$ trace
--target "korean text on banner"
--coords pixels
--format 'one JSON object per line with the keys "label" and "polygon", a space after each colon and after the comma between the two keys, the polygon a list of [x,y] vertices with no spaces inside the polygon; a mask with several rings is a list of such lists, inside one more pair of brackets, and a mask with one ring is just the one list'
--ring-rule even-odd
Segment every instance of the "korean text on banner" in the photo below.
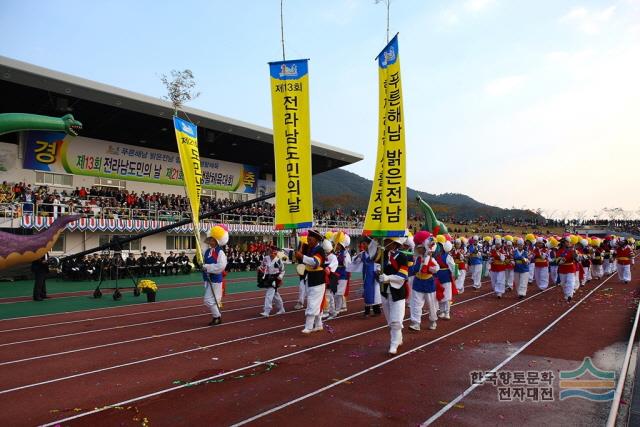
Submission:
{"label": "korean text on banner", "polygon": [[184,181],[186,193],[188,197],[192,214],[196,248],[196,256],[199,264],[202,265],[202,251],[200,245],[199,210],[200,208],[200,198],[202,187],[202,173],[199,154],[197,138],[197,126],[191,123],[174,116],[173,118]]}
{"label": "korean text on banner", "polygon": [[367,211],[363,233],[375,237],[386,237],[401,236],[405,234],[407,214],[406,161],[404,118],[402,103],[402,92],[397,34],[388,44],[378,57],[379,75],[379,114],[378,141],[375,174]]}
{"label": "korean text on banner", "polygon": [[309,114],[308,77],[308,60],[291,60],[269,63],[270,69],[274,138],[276,201],[275,228],[279,230],[286,229],[307,228],[313,226],[313,217],[311,169],[311,148]]}

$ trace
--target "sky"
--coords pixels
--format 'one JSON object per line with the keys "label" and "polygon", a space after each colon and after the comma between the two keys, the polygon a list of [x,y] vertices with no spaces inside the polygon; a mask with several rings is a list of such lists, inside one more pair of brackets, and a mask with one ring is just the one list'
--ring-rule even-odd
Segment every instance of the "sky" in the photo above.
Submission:
{"label": "sky", "polygon": [[[640,0],[391,0],[390,34],[398,32],[402,73],[407,153],[407,185],[431,193],[463,193],[490,205],[543,210],[547,216],[559,216],[563,212],[587,212],[587,216],[609,207],[640,212],[640,47]],[[174,69],[192,69],[202,95],[188,106],[272,128],[268,62],[281,59],[280,28],[280,4],[279,0],[189,1],[72,1],[0,0],[1,55],[152,96],[165,95],[158,75]],[[314,140],[364,154],[365,160],[345,168],[369,179],[373,178],[377,136],[377,66],[374,58],[386,43],[386,8],[372,0],[284,0],[286,59],[310,58],[311,133]]]}

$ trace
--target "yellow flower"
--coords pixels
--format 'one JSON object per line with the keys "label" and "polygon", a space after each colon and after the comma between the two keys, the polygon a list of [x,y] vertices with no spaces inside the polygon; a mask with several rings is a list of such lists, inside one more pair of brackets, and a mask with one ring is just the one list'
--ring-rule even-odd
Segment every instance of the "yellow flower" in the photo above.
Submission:
{"label": "yellow flower", "polygon": [[138,281],[138,289],[143,292],[157,292],[158,288],[155,282],[151,280],[145,279]]}

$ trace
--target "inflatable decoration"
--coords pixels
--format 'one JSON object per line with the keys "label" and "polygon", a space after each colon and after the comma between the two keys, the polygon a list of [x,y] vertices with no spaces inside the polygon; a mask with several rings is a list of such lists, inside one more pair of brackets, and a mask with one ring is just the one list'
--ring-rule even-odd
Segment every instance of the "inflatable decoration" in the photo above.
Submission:
{"label": "inflatable decoration", "polygon": [[425,217],[425,222],[422,228],[422,230],[428,231],[435,236],[448,234],[447,228],[445,224],[437,219],[431,207],[419,196],[417,196],[416,199]]}
{"label": "inflatable decoration", "polygon": [[68,135],[77,136],[82,127],[82,123],[74,119],[72,115],[68,114],[60,118],[33,114],[19,113],[5,113],[0,115],[0,135],[13,132],[32,130],[54,131],[67,133]]}
{"label": "inflatable decoration", "polygon": [[51,249],[67,224],[81,218],[78,214],[58,218],[49,228],[39,233],[31,235],[20,235],[4,232],[0,232],[0,240],[2,243],[0,246],[0,270],[2,270],[17,265],[32,262],[41,258]]}

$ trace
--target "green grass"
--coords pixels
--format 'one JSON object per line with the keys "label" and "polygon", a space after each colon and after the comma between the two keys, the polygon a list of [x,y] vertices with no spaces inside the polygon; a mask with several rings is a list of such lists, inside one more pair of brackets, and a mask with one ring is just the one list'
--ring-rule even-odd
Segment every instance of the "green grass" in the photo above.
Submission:
{"label": "green grass", "polygon": [[[85,295],[53,298],[38,302],[30,300],[26,301],[0,304],[0,319],[48,314],[140,304],[146,303],[146,295],[135,297],[131,288],[123,292],[122,300],[114,301],[111,294],[105,294],[102,298],[98,299]],[[200,273],[193,273],[189,275],[184,275],[150,278],[158,284],[159,290],[156,296],[156,301],[164,301],[198,297],[202,298],[204,291]],[[48,279],[47,284],[47,290],[50,295],[63,292],[84,291],[93,291],[99,282],[93,281],[73,282],[61,281],[57,279]],[[227,295],[239,292],[258,290],[255,280],[256,272],[235,272],[227,275],[227,279],[235,279],[246,278],[247,282],[237,283],[227,283],[226,289]],[[0,298],[24,296],[32,297],[33,281],[18,281],[10,283],[0,283]],[[298,277],[295,272],[295,266],[287,265],[284,287],[298,286]],[[161,285],[194,282],[192,285],[173,288],[165,288]],[[120,286],[130,287],[133,283],[129,279],[119,281]],[[114,281],[104,281],[101,287],[106,288],[115,287]],[[193,304],[200,304],[200,300],[194,300]],[[359,274],[353,278],[359,278]],[[257,299],[256,305],[260,304]]]}

